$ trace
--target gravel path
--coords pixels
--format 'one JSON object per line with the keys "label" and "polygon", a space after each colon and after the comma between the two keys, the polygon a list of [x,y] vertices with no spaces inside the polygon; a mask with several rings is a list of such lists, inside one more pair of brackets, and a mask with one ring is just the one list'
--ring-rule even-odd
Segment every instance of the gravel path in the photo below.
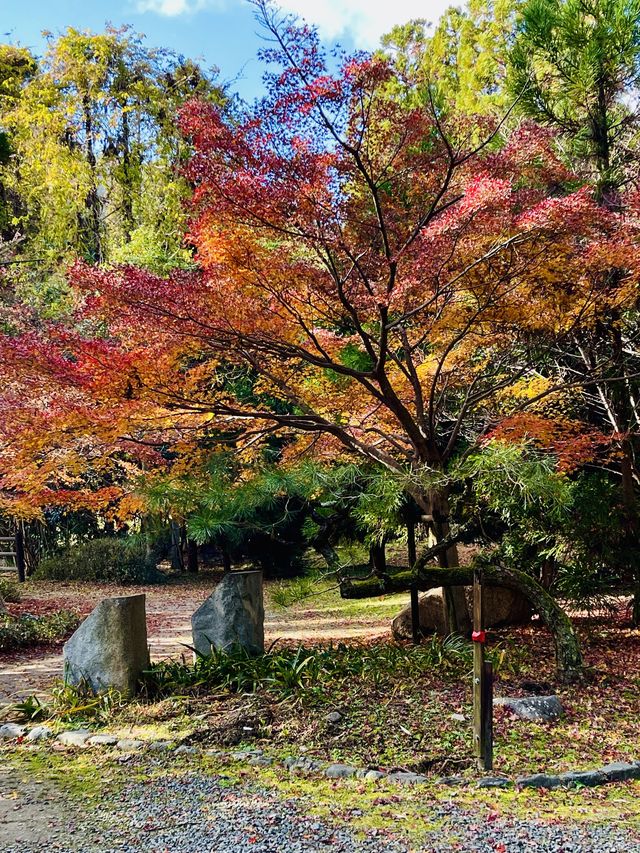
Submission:
{"label": "gravel path", "polygon": [[[27,810],[14,818],[13,835],[5,828],[11,825],[0,820],[0,849],[5,853],[91,853],[99,850],[103,853],[199,853],[312,853],[329,850],[339,853],[450,853],[531,853],[633,853],[640,850],[640,841],[625,831],[597,825],[547,824],[534,821],[510,820],[464,811],[454,804],[425,803],[424,821],[436,826],[426,844],[417,848],[377,830],[361,838],[343,826],[338,826],[304,815],[303,804],[283,799],[275,792],[252,785],[233,785],[221,777],[207,777],[192,772],[184,776],[135,782],[104,802],[98,811],[83,817],[66,811],[66,823],[59,818],[64,813],[64,800],[48,795],[45,799],[27,796],[23,804],[16,802],[16,811]],[[35,816],[50,834],[38,837],[26,831]],[[398,816],[398,829],[402,830],[402,815]]]}

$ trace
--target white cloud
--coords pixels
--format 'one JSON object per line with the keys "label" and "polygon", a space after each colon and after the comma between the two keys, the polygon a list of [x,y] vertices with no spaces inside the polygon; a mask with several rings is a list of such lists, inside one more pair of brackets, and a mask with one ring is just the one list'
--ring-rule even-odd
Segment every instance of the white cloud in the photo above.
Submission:
{"label": "white cloud", "polygon": [[137,5],[137,10],[142,13],[151,12],[168,17],[173,17],[198,11],[208,5],[213,5],[204,0],[138,0]]}
{"label": "white cloud", "polygon": [[295,13],[308,22],[316,25],[322,37],[331,40],[349,36],[358,48],[371,49],[379,45],[380,37],[391,30],[394,25],[405,23],[411,19],[420,18],[435,22],[446,8],[452,5],[452,0],[282,0],[279,4],[284,10]]}
{"label": "white cloud", "polygon": [[[380,37],[395,25],[404,23],[411,19],[420,18],[435,22],[445,9],[452,4],[452,0],[280,0],[278,4],[282,10],[296,14],[310,24],[315,24],[324,39],[331,40],[349,37],[358,48],[371,49],[379,45]],[[229,0],[137,0],[138,12],[152,12],[169,17],[192,14],[206,8],[229,6]],[[234,0],[239,4],[245,0]]]}

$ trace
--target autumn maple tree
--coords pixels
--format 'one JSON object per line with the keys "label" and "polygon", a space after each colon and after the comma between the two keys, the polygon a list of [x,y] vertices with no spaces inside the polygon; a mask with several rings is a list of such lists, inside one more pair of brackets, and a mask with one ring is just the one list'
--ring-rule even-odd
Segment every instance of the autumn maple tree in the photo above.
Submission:
{"label": "autumn maple tree", "polygon": [[[258,2],[258,12],[272,42],[263,57],[271,66],[267,97],[241,114],[202,100],[191,101],[181,112],[181,127],[196,151],[185,172],[193,187],[193,217],[187,240],[197,248],[198,269],[161,277],[134,267],[104,268],[76,265],[70,276],[79,297],[73,325],[34,327],[22,313],[0,343],[9,378],[2,410],[17,413],[12,439],[4,444],[4,490],[19,490],[31,476],[39,501],[50,480],[71,477],[76,490],[90,474],[87,459],[93,455],[100,465],[141,467],[146,454],[162,464],[194,465],[213,441],[226,442],[243,454],[277,437],[284,461],[308,454],[328,460],[355,455],[383,466],[401,480],[431,529],[437,545],[418,561],[424,586],[447,585],[451,628],[466,629],[468,620],[460,583],[467,583],[468,570],[458,569],[456,526],[450,516],[449,465],[490,432],[517,428],[525,435],[545,425],[545,402],[552,399],[568,436],[576,397],[611,366],[601,362],[572,382],[546,354],[607,310],[621,310],[634,299],[638,273],[634,258],[636,227],[581,186],[556,153],[553,133],[532,123],[460,115],[448,108],[419,70],[403,73],[385,57],[342,57],[328,64],[314,31],[276,16],[269,5]],[[563,666],[568,671],[579,667],[579,654],[550,597],[522,573],[496,564],[491,579],[523,590],[566,637]],[[427,555],[438,558],[439,573],[425,576]],[[613,284],[608,273],[613,265],[620,271]]]}

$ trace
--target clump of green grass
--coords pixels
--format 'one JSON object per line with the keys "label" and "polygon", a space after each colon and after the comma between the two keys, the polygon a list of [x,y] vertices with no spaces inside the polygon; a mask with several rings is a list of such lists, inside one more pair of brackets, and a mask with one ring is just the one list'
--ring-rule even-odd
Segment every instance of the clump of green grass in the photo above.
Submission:
{"label": "clump of green grass", "polygon": [[83,680],[78,685],[67,684],[62,681],[58,682],[51,692],[52,698],[50,702],[45,704],[35,696],[30,696],[15,705],[14,710],[25,720],[31,721],[42,720],[57,720],[61,722],[74,722],[89,721],[103,723],[110,719],[114,713],[124,707],[126,702],[121,693],[113,689],[96,693],[88,682]]}
{"label": "clump of green grass", "polygon": [[181,694],[195,695],[224,690],[236,693],[254,693],[265,690],[280,698],[295,696],[320,699],[331,694],[339,684],[361,678],[373,685],[379,685],[390,679],[420,677],[425,671],[437,669],[439,673],[459,677],[470,670],[472,663],[472,645],[461,637],[453,636],[443,639],[434,636],[430,641],[418,646],[403,646],[395,644],[359,645],[340,644],[321,647],[270,650],[262,655],[252,655],[241,649],[225,651],[212,650],[210,655],[197,657],[193,664],[166,660],[153,666],[143,676],[147,694],[152,698]]}

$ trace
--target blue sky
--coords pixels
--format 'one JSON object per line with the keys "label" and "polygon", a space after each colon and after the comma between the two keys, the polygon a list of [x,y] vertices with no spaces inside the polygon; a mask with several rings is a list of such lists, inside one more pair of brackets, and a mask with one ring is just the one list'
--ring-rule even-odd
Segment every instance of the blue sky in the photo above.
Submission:
{"label": "blue sky", "polygon": [[[136,31],[146,34],[149,45],[167,47],[187,56],[204,59],[206,64],[220,67],[222,81],[235,81],[231,87],[248,100],[260,91],[261,66],[255,57],[261,43],[251,7],[245,0],[0,0],[0,39],[29,47],[40,53],[43,48],[42,30],[57,32],[68,26],[99,31],[109,22],[115,25],[130,24]],[[394,25],[418,17],[435,20],[451,1],[443,0],[281,0],[281,7],[316,25],[327,44],[338,40],[346,49],[375,47],[381,35]]]}

